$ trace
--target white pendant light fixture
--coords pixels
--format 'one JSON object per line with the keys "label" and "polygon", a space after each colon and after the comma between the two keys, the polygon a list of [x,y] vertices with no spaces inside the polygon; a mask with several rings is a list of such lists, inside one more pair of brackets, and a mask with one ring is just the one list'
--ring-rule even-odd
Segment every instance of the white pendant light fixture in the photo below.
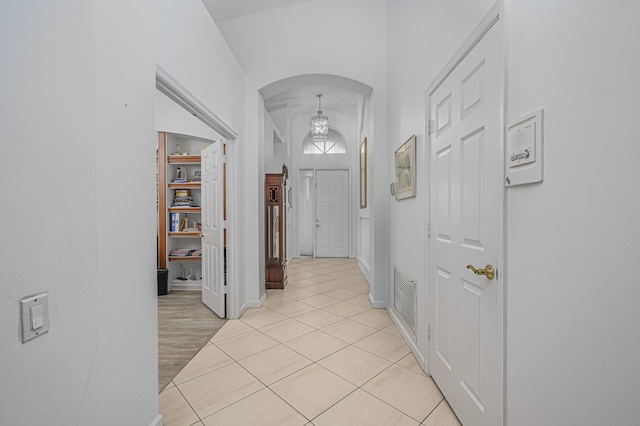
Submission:
{"label": "white pendant light fixture", "polygon": [[315,143],[322,143],[326,142],[329,132],[328,117],[323,115],[321,107],[321,100],[322,94],[317,94],[319,105],[318,110],[316,115],[311,118],[311,137]]}

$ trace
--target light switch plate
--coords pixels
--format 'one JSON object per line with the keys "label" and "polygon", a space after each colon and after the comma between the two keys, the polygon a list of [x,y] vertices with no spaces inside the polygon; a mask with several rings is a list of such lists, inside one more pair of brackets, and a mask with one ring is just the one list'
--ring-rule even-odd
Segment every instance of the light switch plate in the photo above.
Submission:
{"label": "light switch plate", "polygon": [[517,185],[540,182],[543,180],[543,110],[539,109],[515,120],[507,127],[507,134],[506,153],[505,157],[506,187]]}
{"label": "light switch plate", "polygon": [[49,331],[48,304],[48,294],[46,292],[24,298],[20,302],[21,305],[22,341],[24,343]]}

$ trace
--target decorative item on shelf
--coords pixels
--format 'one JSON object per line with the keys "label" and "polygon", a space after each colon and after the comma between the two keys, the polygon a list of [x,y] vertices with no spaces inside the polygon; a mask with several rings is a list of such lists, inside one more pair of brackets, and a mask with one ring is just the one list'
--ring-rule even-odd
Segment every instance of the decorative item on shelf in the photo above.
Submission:
{"label": "decorative item on shelf", "polygon": [[173,180],[172,182],[175,183],[186,183],[188,182],[187,177],[187,170],[179,167],[176,170],[176,176]]}
{"label": "decorative item on shelf", "polygon": [[179,280],[183,280],[183,281],[187,279],[186,276],[186,270],[183,264],[181,263],[180,262],[178,266],[177,279]]}
{"label": "decorative item on shelf", "polygon": [[328,121],[328,117],[323,115],[323,112],[321,106],[321,100],[322,94],[317,94],[319,106],[318,109],[317,114],[311,118],[311,135],[314,142],[319,143],[323,143],[327,140],[329,129]]}
{"label": "decorative item on shelf", "polygon": [[197,270],[196,268],[190,268],[190,271],[189,278],[194,281],[198,279]]}
{"label": "decorative item on shelf", "polygon": [[192,182],[201,182],[201,170],[195,170],[194,175],[194,179],[193,177]]}
{"label": "decorative item on shelf", "polygon": [[185,146],[183,151],[182,155],[187,156],[185,155],[189,155],[188,148],[189,147]]}
{"label": "decorative item on shelf", "polygon": [[181,155],[180,148],[180,146],[178,142],[176,145],[176,149],[174,153],[174,155]]}

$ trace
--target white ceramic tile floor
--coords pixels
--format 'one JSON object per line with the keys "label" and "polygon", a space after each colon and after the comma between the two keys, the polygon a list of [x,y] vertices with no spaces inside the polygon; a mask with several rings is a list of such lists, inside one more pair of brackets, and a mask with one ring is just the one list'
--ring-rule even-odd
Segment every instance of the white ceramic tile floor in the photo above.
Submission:
{"label": "white ceramic tile floor", "polygon": [[238,320],[230,320],[159,395],[159,403],[165,426],[218,425],[285,425],[316,426],[346,424],[353,425],[397,424],[402,425],[456,426],[460,423],[435,384],[422,370],[385,310],[370,308],[366,285],[353,259],[296,259],[289,266],[288,287],[284,290],[269,290],[263,308],[249,310]]}

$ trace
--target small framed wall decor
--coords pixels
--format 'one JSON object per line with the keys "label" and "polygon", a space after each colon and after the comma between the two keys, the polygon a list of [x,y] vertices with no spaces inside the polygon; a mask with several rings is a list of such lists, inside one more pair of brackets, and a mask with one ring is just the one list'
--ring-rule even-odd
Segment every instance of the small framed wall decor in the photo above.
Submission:
{"label": "small framed wall decor", "polygon": [[399,200],[416,196],[416,136],[412,135],[402,146],[395,151],[395,166],[396,200]]}
{"label": "small framed wall decor", "polygon": [[360,147],[360,208],[362,209],[366,208],[368,204],[367,195],[367,138],[365,137]]}

